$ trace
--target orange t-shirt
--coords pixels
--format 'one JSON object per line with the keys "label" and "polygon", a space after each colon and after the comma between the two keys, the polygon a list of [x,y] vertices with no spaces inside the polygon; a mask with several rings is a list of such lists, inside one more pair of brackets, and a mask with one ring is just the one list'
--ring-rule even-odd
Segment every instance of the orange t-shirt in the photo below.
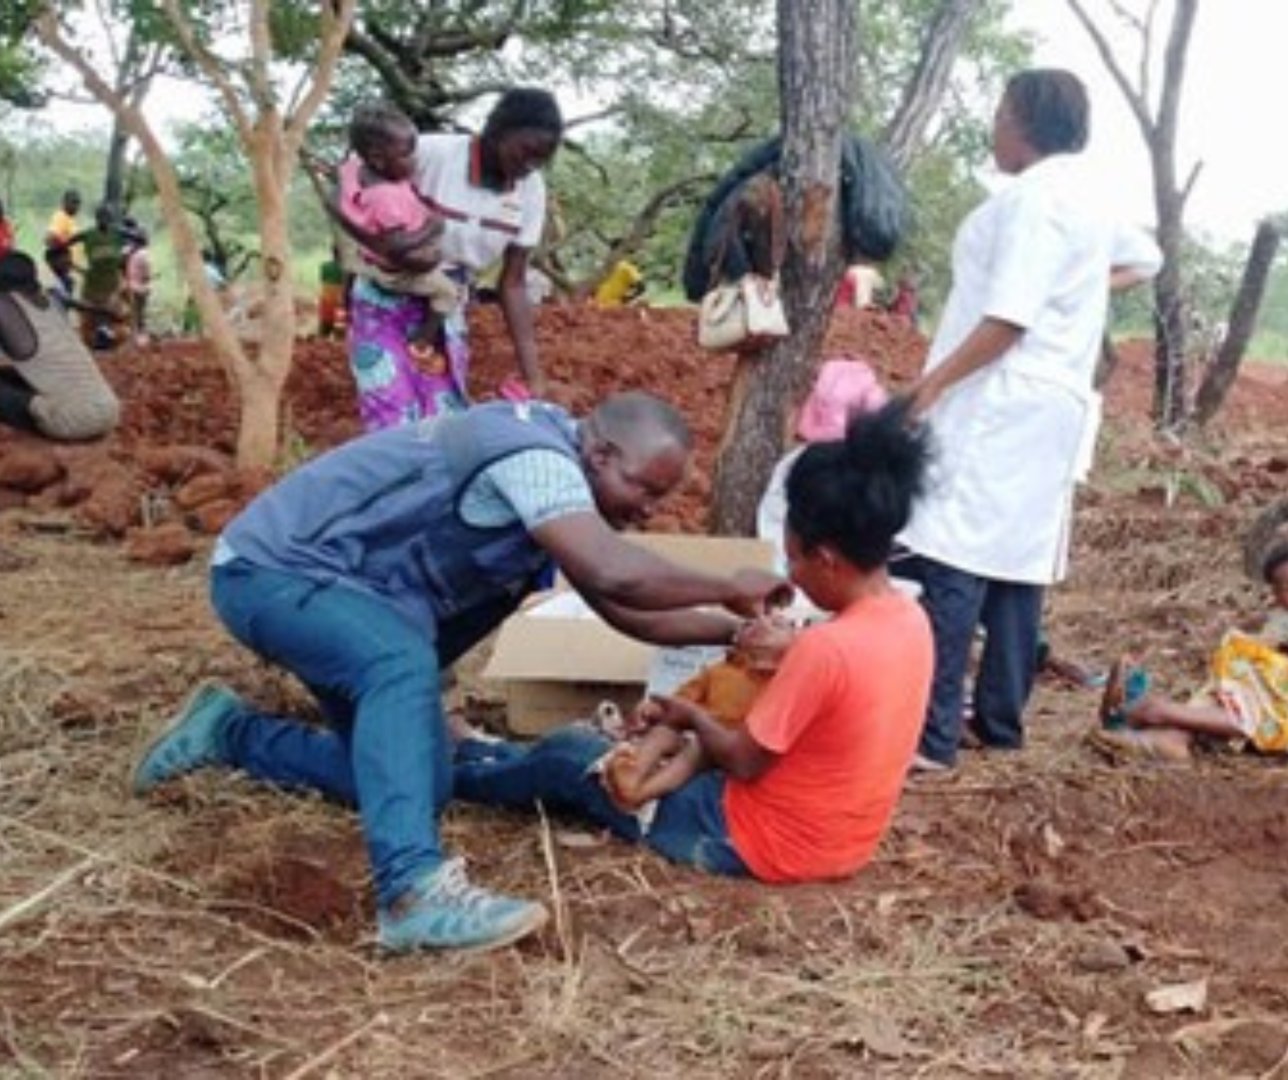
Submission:
{"label": "orange t-shirt", "polygon": [[851,875],[870,860],[891,819],[923,727],[933,668],[933,645],[929,623],[919,604],[901,593],[861,599],[829,621],[804,631],[788,651],[778,672],[753,705],[745,727],[761,746],[781,756],[753,781],[726,780],[724,807],[733,845],[752,873],[762,881],[783,882],[834,879]]}

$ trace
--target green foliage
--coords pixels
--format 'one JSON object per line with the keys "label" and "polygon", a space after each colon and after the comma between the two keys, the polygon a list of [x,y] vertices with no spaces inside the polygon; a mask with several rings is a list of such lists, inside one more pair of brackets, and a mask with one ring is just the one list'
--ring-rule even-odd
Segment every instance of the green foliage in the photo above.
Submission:
{"label": "green foliage", "polygon": [[94,195],[102,186],[106,136],[60,135],[47,128],[38,128],[12,131],[7,137],[13,142],[3,143],[4,196],[9,216],[16,225],[19,246],[39,259],[43,249],[44,237],[49,218],[58,207],[62,192],[67,188],[76,188],[84,194],[87,205],[92,205]]}
{"label": "green foliage", "polygon": [[24,108],[37,108],[45,103],[46,98],[40,88],[43,69],[39,59],[19,44],[0,42],[0,101]]}

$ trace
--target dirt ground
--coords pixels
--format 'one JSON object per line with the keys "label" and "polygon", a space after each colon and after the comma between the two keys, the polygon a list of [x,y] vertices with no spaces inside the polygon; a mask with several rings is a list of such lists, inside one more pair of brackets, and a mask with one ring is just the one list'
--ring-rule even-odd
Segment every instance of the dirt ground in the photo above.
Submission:
{"label": "dirt ground", "polygon": [[[299,688],[228,641],[205,606],[203,564],[213,531],[265,479],[232,471],[230,402],[220,372],[199,344],[167,342],[103,361],[128,404],[124,431],[101,447],[49,449],[32,440],[0,435],[0,904],[0,1077],[551,1077],[1272,1077],[1288,1075],[1288,776],[1277,763],[1234,754],[1206,754],[1192,769],[1109,765],[1083,744],[1096,693],[1043,680],[1029,714],[1030,745],[1018,755],[969,754],[951,777],[911,784],[876,862],[849,884],[786,888],[713,880],[569,823],[460,807],[448,813],[445,836],[487,886],[545,899],[557,915],[540,937],[491,955],[380,958],[357,823],[346,809],[261,789],[229,774],[200,773],[146,802],[129,797],[126,781],[139,748],[199,678],[220,678],[263,702],[303,706]],[[1288,369],[1250,365],[1220,426],[1200,445],[1156,440],[1149,430],[1149,345],[1132,342],[1111,384],[1097,469],[1080,502],[1073,576],[1049,597],[1049,630],[1058,651],[1102,668],[1124,647],[1142,656],[1165,691],[1184,694],[1201,682],[1206,654],[1225,626],[1257,616],[1265,600],[1241,569],[1241,537],[1257,512],[1285,493]],[[658,524],[659,529],[700,528],[731,367],[694,349],[688,313],[547,308],[540,315],[542,353],[560,399],[580,408],[607,386],[658,387],[687,411],[700,441],[699,473]],[[355,432],[352,389],[339,345],[303,342],[287,415],[297,453],[309,453]],[[896,386],[915,372],[925,343],[912,330],[880,317],[845,316],[829,348],[866,353]],[[477,394],[485,397],[509,365],[493,312],[478,324]],[[474,656],[461,688],[487,696]]]}

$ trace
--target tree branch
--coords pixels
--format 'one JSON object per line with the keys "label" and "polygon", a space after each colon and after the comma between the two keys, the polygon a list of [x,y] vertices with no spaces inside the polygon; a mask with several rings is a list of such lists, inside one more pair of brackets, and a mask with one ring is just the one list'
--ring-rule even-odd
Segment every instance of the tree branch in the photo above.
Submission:
{"label": "tree branch", "polygon": [[240,100],[234,90],[218,57],[211,53],[199,39],[193,26],[176,0],[160,0],[162,10],[179,39],[183,52],[190,57],[207,78],[222,102],[245,147],[253,146],[253,130]]}

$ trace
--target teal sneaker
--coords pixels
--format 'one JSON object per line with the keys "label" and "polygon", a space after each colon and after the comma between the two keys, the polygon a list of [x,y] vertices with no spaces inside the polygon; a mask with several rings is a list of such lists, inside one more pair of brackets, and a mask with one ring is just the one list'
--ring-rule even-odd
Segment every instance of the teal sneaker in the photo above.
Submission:
{"label": "teal sneaker", "polygon": [[466,877],[463,859],[449,859],[418,883],[399,906],[406,909],[396,914],[388,909],[379,913],[379,944],[390,952],[404,952],[422,948],[436,948],[463,951],[482,951],[507,945],[541,928],[547,920],[547,912],[542,904],[490,893],[471,884]]}
{"label": "teal sneaker", "polygon": [[247,711],[246,705],[235,693],[217,684],[205,684],[196,689],[186,703],[148,747],[136,767],[133,777],[133,790],[136,795],[142,795],[173,778],[201,768],[227,762],[222,737],[229,722]]}
{"label": "teal sneaker", "polygon": [[1127,718],[1133,706],[1150,691],[1150,677],[1145,669],[1132,665],[1129,658],[1123,657],[1113,664],[1107,676],[1099,709],[1100,726],[1106,730],[1122,730],[1128,726]]}

